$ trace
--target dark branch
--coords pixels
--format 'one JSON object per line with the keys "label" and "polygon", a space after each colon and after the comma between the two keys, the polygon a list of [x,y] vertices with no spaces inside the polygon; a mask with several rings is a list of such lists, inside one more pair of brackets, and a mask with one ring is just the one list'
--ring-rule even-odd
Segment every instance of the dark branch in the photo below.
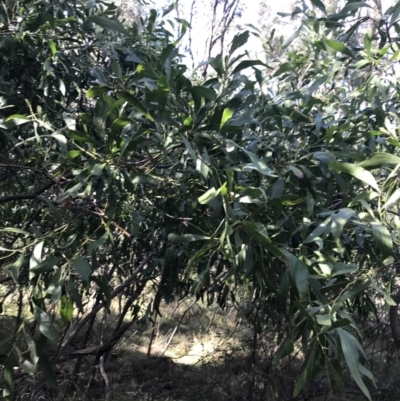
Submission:
{"label": "dark branch", "polygon": [[36,198],[56,183],[57,182],[53,181],[49,183],[48,183],[38,190],[32,193],[27,193],[12,195],[7,196],[3,197],[0,198],[0,203],[4,203],[12,201],[21,200],[35,199]]}

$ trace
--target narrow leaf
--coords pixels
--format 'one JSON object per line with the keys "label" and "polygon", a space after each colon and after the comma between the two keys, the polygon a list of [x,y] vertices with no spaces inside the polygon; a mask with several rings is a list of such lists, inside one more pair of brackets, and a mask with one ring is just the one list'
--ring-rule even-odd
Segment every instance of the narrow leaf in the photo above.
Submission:
{"label": "narrow leaf", "polygon": [[324,43],[330,48],[336,51],[344,54],[352,58],[354,58],[353,54],[352,53],[349,48],[344,45],[343,43],[327,39],[324,39]]}
{"label": "narrow leaf", "polygon": [[229,52],[230,57],[237,49],[241,47],[245,44],[247,43],[249,36],[249,31],[246,31],[239,34],[235,35],[235,37],[233,38],[231,46]]}
{"label": "narrow leaf", "polygon": [[399,188],[395,190],[384,205],[383,205],[382,209],[385,209],[394,205],[399,202],[400,196],[400,188]]}
{"label": "narrow leaf", "polygon": [[325,14],[327,13],[326,10],[325,6],[322,2],[321,0],[311,0],[312,4],[318,8]]}
{"label": "narrow leaf", "polygon": [[87,261],[83,257],[79,256],[74,261],[74,265],[76,269],[81,276],[83,281],[87,282],[88,283],[89,282],[89,278],[92,273],[92,270],[90,266]]}
{"label": "narrow leaf", "polygon": [[124,34],[129,35],[129,33],[123,26],[119,21],[95,15],[96,16],[89,16],[88,20],[100,26],[101,28],[117,32]]}
{"label": "narrow leaf", "polygon": [[358,348],[354,345],[357,341],[350,333],[340,328],[337,329],[341,343],[343,354],[350,371],[352,377],[355,381],[366,397],[371,401],[371,397],[369,392],[362,379],[358,368],[359,362]]}
{"label": "narrow leaf", "polygon": [[142,104],[131,94],[124,92],[116,92],[117,96],[118,96],[126,101],[132,106],[148,118],[149,120],[154,121],[153,118]]}
{"label": "narrow leaf", "polygon": [[168,235],[168,240],[177,242],[182,243],[187,243],[197,241],[209,240],[211,238],[210,237],[202,235],[192,234],[188,234],[178,235],[172,233]]}
{"label": "narrow leaf", "polygon": [[198,198],[198,202],[201,204],[207,204],[217,197],[220,192],[221,189],[216,190],[214,186],[213,188],[210,189]]}
{"label": "narrow leaf", "polygon": [[342,172],[347,173],[369,185],[377,191],[380,192],[379,188],[375,179],[371,173],[358,165],[356,165],[349,163],[339,163],[335,162],[328,164],[330,168],[338,172]]}
{"label": "narrow leaf", "polygon": [[386,165],[395,165],[400,164],[400,157],[389,153],[376,153],[372,155],[372,157],[364,161],[359,163],[358,166],[360,166],[364,168],[377,167],[383,166]]}
{"label": "narrow leaf", "polygon": [[381,222],[377,220],[378,221],[371,222],[372,230],[375,241],[382,253],[384,259],[393,254],[393,242],[390,234],[388,230]]}
{"label": "narrow leaf", "polygon": [[86,95],[88,98],[92,99],[96,98],[109,91],[112,89],[107,86],[94,86],[96,87],[92,87],[87,90]]}
{"label": "narrow leaf", "polygon": [[226,123],[232,116],[233,115],[233,111],[228,108],[225,108],[223,112],[223,113],[220,125],[220,129],[222,129],[222,128]]}
{"label": "narrow leaf", "polygon": [[247,68],[259,65],[266,66],[266,64],[258,60],[243,60],[245,61],[241,61],[233,70],[231,74],[232,75],[238,72]]}
{"label": "narrow leaf", "polygon": [[338,211],[332,218],[331,231],[332,234],[335,239],[339,239],[342,233],[344,227],[347,222],[355,213],[355,211],[349,208],[343,208]]}
{"label": "narrow leaf", "polygon": [[44,351],[42,349],[40,344],[36,343],[36,348],[39,359],[38,362],[38,366],[44,377],[46,381],[52,388],[56,390],[58,389],[57,380],[53,367]]}

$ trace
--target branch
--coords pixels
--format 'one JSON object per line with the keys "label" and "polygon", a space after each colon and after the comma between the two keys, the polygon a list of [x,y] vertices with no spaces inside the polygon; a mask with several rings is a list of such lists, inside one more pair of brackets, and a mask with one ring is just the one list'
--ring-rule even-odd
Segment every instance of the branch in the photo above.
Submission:
{"label": "branch", "polygon": [[63,176],[59,176],[55,178],[47,177],[48,178],[52,181],[45,185],[41,188],[34,192],[30,193],[26,193],[6,196],[0,198],[0,203],[4,203],[17,200],[21,200],[34,199],[41,195],[41,194],[54,185],[59,183],[62,179],[67,179],[72,177],[72,173],[68,173],[67,175]]}
{"label": "branch", "polygon": [[[107,305],[103,302],[94,307],[91,312],[86,315],[77,325],[68,337],[64,342],[61,347],[61,355],[67,346],[70,342],[74,340],[81,330],[91,318],[93,318],[100,310]],[[139,273],[143,270],[144,267],[150,260],[155,254],[155,252],[151,252],[143,261],[135,271],[133,272],[131,276],[116,288],[111,294],[111,300],[115,297],[120,293],[134,281]]]}
{"label": "branch", "polygon": [[5,282],[13,280],[11,279],[13,278],[9,276],[1,279],[0,280],[0,284],[4,284]]}
{"label": "branch", "polygon": [[32,193],[27,193],[12,195],[7,196],[3,197],[0,198],[0,203],[4,203],[17,200],[21,200],[34,199],[36,198],[56,183],[57,182],[53,181],[49,183],[48,183],[38,190]]}

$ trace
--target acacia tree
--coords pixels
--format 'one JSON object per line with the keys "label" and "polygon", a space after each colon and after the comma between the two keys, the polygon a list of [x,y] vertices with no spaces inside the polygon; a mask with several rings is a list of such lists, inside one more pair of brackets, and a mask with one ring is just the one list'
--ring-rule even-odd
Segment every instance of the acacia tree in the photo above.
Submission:
{"label": "acacia tree", "polygon": [[[66,359],[77,358],[71,377],[75,381],[85,355],[94,355],[96,365],[102,365],[109,352],[135,320],[159,312],[160,302],[191,294],[223,306],[243,288],[252,289],[258,326],[288,327],[285,336],[279,336],[274,363],[291,354],[302,334],[306,357],[292,395],[297,396],[306,391],[305,382],[322,373],[343,389],[342,368],[346,365],[360,389],[370,398],[363,376],[373,381],[361,344],[363,339],[356,322],[374,312],[377,294],[396,310],[396,302],[390,297],[398,254],[397,170],[400,163],[397,128],[398,86],[395,67],[398,57],[397,38],[399,6],[391,7],[377,24],[376,35],[366,33],[361,44],[350,41],[361,21],[353,12],[363,4],[349,2],[336,14],[328,14],[322,2],[313,1],[321,13],[299,8],[293,12],[303,18],[296,52],[290,50],[291,38],[281,44],[286,56],[271,63],[247,59],[243,50],[250,32],[236,34],[226,55],[215,56],[209,63],[216,75],[200,83],[191,82],[181,61],[179,46],[153,9],[139,36],[137,24],[125,28],[116,18],[116,7],[101,2],[48,4],[44,2],[7,2],[2,14],[0,54],[2,58],[1,93],[1,246],[3,302],[6,314],[13,296],[18,306],[16,325],[4,363],[4,397],[11,397],[15,367],[32,375],[39,369],[53,387],[57,387],[57,368]],[[92,341],[90,335],[98,312],[107,311],[118,296],[122,304],[117,322],[99,344]],[[149,305],[142,302],[145,285],[154,285],[155,298]],[[360,84],[356,89],[346,79],[351,74],[358,76]],[[83,341],[77,339],[82,330],[86,333]]]}

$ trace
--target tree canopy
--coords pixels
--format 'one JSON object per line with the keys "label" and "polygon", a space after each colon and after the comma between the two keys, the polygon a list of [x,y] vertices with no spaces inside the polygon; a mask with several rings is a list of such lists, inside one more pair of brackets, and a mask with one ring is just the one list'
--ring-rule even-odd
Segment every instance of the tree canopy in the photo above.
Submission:
{"label": "tree canopy", "polygon": [[[123,24],[114,5],[99,1],[4,1],[0,14],[0,202],[1,311],[6,314],[10,299],[16,299],[19,317],[4,365],[4,397],[11,397],[16,366],[29,375],[41,371],[50,385],[57,388],[56,366],[74,349],[74,341],[81,331],[91,332],[91,324],[101,310],[108,310],[114,298],[123,296],[123,309],[108,341],[97,349],[97,357],[108,352],[135,320],[159,313],[160,303],[191,295],[221,306],[251,293],[261,324],[279,330],[285,326],[284,336],[278,339],[275,363],[294,352],[296,342],[307,332],[303,369],[292,392],[299,395],[308,380],[323,373],[341,389],[344,365],[367,398],[374,380],[364,353],[359,324],[384,304],[390,306],[396,345],[400,343],[397,325],[396,265],[399,258],[399,102],[399,2],[375,19],[362,11],[371,7],[370,3],[349,1],[338,11],[330,14],[321,0],[300,4],[288,18],[298,18],[299,28],[292,37],[283,39],[251,29],[236,34],[227,52],[208,60],[208,76],[201,80],[182,63],[181,37],[176,38],[167,23],[171,10],[151,10],[147,19]],[[245,46],[250,35],[265,36],[265,59],[249,60]],[[141,295],[147,285],[155,292],[154,302],[144,304]],[[189,28],[187,21],[178,20],[182,36]]]}

